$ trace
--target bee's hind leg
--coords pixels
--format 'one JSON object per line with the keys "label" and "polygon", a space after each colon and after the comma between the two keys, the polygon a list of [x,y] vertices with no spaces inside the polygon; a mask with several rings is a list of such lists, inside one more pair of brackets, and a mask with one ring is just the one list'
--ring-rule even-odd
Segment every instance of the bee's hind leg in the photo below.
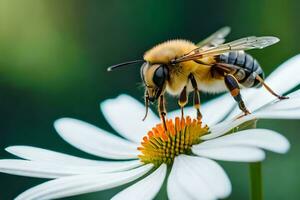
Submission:
{"label": "bee's hind leg", "polygon": [[184,118],[184,111],[183,109],[185,105],[186,105],[188,101],[187,89],[186,85],[181,92],[179,96],[178,103],[180,107],[181,111],[181,118]]}
{"label": "bee's hind leg", "polygon": [[266,89],[266,90],[276,97],[281,100],[283,99],[287,99],[290,98],[286,96],[282,96],[275,93],[264,81],[262,77],[260,77],[257,73],[255,77]]}
{"label": "bee's hind leg", "polygon": [[239,107],[244,113],[244,115],[250,114],[250,113],[246,107],[244,102],[241,96],[240,91],[240,90],[237,79],[231,74],[226,74],[228,75],[225,75],[224,79],[226,87],[227,87],[235,101],[237,102]]}
{"label": "bee's hind leg", "polygon": [[194,90],[194,94],[193,98],[194,106],[196,110],[197,114],[197,119],[200,120],[202,119],[202,115],[200,111],[200,96],[198,88],[197,83],[192,73],[191,75],[190,73],[189,78],[191,81],[192,86]]}
{"label": "bee's hind leg", "polygon": [[166,121],[166,111],[165,106],[164,97],[162,94],[159,98],[158,105],[158,111],[163,124],[165,130],[167,130]]}

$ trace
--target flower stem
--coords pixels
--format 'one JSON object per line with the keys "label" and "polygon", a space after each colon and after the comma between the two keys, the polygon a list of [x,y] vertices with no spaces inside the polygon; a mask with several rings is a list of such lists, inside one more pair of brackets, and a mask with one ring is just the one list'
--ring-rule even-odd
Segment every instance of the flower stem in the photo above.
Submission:
{"label": "flower stem", "polygon": [[250,176],[251,188],[251,198],[249,199],[256,200],[262,200],[263,198],[263,190],[262,179],[261,162],[258,162],[254,163],[249,163]]}

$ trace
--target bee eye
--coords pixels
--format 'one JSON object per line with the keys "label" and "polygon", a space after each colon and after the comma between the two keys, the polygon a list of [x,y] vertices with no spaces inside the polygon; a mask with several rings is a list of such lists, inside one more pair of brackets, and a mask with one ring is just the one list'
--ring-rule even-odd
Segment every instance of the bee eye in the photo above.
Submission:
{"label": "bee eye", "polygon": [[153,80],[154,84],[158,87],[162,87],[168,75],[168,71],[166,67],[164,65],[160,65],[155,71],[153,76]]}

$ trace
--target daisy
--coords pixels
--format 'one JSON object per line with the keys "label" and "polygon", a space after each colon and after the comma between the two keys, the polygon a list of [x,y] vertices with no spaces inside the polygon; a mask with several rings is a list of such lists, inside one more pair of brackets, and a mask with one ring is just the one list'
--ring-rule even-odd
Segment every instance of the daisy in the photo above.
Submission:
{"label": "daisy", "polygon": [[[69,118],[58,119],[54,124],[56,130],[63,139],[77,148],[90,154],[111,160],[103,161],[87,159],[35,147],[25,146],[8,146],[7,151],[22,159],[0,159],[0,171],[6,173],[25,176],[52,179],[20,194],[16,199],[50,199],[59,198],[109,189],[134,181],[132,185],[115,195],[112,199],[153,199],[159,191],[165,180],[167,184],[167,190],[169,199],[216,199],[228,197],[231,192],[231,186],[230,181],[225,172],[215,160],[242,162],[257,162],[265,159],[265,153],[263,149],[279,153],[286,153],[289,148],[289,142],[281,135],[275,131],[264,129],[237,130],[243,123],[260,118],[271,119],[277,118],[290,119],[300,119],[300,90],[289,94],[289,99],[282,101],[275,100],[261,89],[244,90],[245,99],[249,99],[246,104],[253,114],[235,120],[238,113],[234,107],[234,101],[226,94],[203,105],[201,109],[204,117],[204,124],[189,117],[195,112],[190,108],[186,108],[186,119],[180,119],[175,116],[180,116],[179,111],[169,112],[169,120],[167,121],[168,131],[164,131],[159,119],[151,110],[145,122],[140,122],[144,112],[144,106],[136,100],[127,95],[121,95],[115,99],[106,100],[101,105],[102,112],[112,127],[120,134],[122,138],[82,121]],[[277,92],[284,93],[299,84],[295,71],[300,63],[300,56],[296,56],[283,64],[266,80]],[[277,84],[276,78],[284,77],[284,73],[291,81],[287,84]],[[225,134],[234,128],[237,132],[230,134]],[[170,174],[166,169],[170,167]]]}

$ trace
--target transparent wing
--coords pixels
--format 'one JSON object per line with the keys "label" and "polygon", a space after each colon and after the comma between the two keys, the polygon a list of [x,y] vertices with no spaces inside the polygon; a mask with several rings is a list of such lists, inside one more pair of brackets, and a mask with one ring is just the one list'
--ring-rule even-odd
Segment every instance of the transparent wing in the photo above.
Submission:
{"label": "transparent wing", "polygon": [[222,44],[216,47],[206,48],[204,48],[200,47],[195,49],[187,54],[180,57],[172,61],[173,63],[177,63],[192,60],[199,59],[204,57],[211,56],[219,55],[223,53],[234,51],[246,50],[255,49],[261,49],[279,42],[279,38],[271,36],[267,36],[259,37],[252,36],[250,37],[242,38],[228,43]]}
{"label": "transparent wing", "polygon": [[230,27],[223,27],[208,37],[197,44],[198,47],[202,47],[207,46],[207,47],[216,46],[224,43],[225,41],[225,39],[224,39],[230,32]]}

